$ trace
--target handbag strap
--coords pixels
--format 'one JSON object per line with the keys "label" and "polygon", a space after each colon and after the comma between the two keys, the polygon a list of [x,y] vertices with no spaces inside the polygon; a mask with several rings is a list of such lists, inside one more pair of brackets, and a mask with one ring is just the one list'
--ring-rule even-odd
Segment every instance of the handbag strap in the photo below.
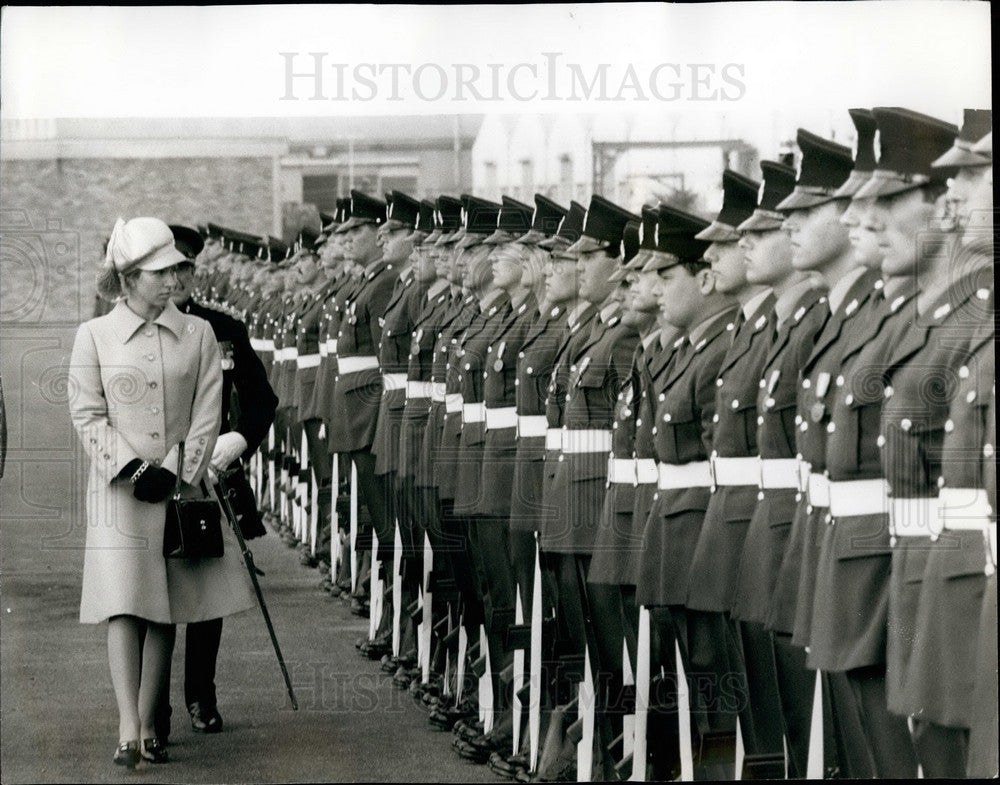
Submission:
{"label": "handbag strap", "polygon": [[184,464],[184,442],[183,440],[178,443],[178,459],[176,479],[173,494],[177,498],[180,494],[181,490],[183,466]]}

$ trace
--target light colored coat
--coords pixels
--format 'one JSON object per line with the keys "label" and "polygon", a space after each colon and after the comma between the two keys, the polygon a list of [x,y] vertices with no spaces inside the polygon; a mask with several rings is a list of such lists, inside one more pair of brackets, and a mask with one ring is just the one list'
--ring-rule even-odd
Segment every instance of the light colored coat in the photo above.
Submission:
{"label": "light colored coat", "polygon": [[132,459],[143,459],[177,473],[178,443],[184,440],[183,494],[198,497],[221,424],[222,358],[212,330],[207,321],[181,313],[171,302],[153,322],[147,322],[120,301],[110,313],[82,324],[77,333],[70,362],[69,387],[71,418],[91,463],[86,502],[88,518],[80,615],[81,623],[96,623],[115,615],[127,614],[162,623],[192,622],[221,617],[253,606],[254,596],[234,536],[224,521],[225,554],[222,559],[191,560],[165,559],[161,554],[167,502],[152,504],[135,500],[129,479],[117,476]]}

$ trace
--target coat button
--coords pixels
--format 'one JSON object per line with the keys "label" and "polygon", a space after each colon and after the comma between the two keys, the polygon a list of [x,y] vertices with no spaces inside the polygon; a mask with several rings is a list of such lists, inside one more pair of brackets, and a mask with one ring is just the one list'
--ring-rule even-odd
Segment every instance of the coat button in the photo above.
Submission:
{"label": "coat button", "polygon": [[672,418],[672,417],[671,413],[665,413],[663,417],[664,422],[671,422]]}
{"label": "coat button", "polygon": [[762,416],[758,416],[757,419],[757,425],[763,425],[764,421],[764,417]]}
{"label": "coat button", "polygon": [[836,378],[836,383],[838,387],[843,386],[845,380],[843,375],[838,375],[837,380]]}
{"label": "coat button", "polygon": [[954,424],[953,420],[949,419],[944,423],[944,430],[949,433],[954,431]]}
{"label": "coat button", "polygon": [[886,441],[884,435],[880,435],[877,437],[876,442],[877,446],[880,448],[884,447]]}
{"label": "coat button", "polygon": [[891,398],[894,393],[892,386],[887,386],[884,391],[884,397],[887,398]]}
{"label": "coat button", "polygon": [[146,330],[143,334],[147,337],[151,337],[154,335],[153,334],[152,330]]}
{"label": "coat button", "polygon": [[724,382],[722,378],[718,378],[716,381],[716,386],[718,387],[722,387]]}
{"label": "coat button", "polygon": [[959,377],[963,379],[968,378],[970,374],[969,368],[966,366],[962,366],[959,370]]}
{"label": "coat button", "polygon": [[148,361],[152,361],[155,360],[155,355],[152,353],[148,353],[144,356]]}
{"label": "coat button", "polygon": [[712,422],[714,423],[718,423],[719,421],[719,417],[718,413],[717,413],[713,415]]}
{"label": "coat button", "polygon": [[830,433],[834,433],[835,431],[835,424],[834,422],[830,422],[827,426],[827,432]]}
{"label": "coat button", "polygon": [[853,400],[853,395],[849,394],[845,397],[845,404],[849,406],[852,405],[854,398]]}
{"label": "coat button", "polygon": [[908,418],[903,418],[900,422],[900,427],[904,432],[908,432],[912,427],[912,421]]}
{"label": "coat button", "polygon": [[160,435],[158,432],[152,432],[151,434],[150,432],[150,437],[154,439],[158,439]]}
{"label": "coat button", "polygon": [[811,386],[811,380],[807,378],[802,381],[802,385],[803,389],[809,389]]}
{"label": "coat button", "polygon": [[150,411],[154,414],[158,414],[159,412],[159,408],[154,406],[155,407],[151,407]]}
{"label": "coat button", "polygon": [[156,381],[152,381],[148,384],[151,389],[155,389],[158,387],[158,383]]}
{"label": "coat button", "polygon": [[731,402],[731,406],[734,410],[738,409],[739,405],[739,399],[735,399]]}
{"label": "coat button", "polygon": [[968,403],[973,403],[976,398],[976,391],[971,389],[967,395],[966,399]]}

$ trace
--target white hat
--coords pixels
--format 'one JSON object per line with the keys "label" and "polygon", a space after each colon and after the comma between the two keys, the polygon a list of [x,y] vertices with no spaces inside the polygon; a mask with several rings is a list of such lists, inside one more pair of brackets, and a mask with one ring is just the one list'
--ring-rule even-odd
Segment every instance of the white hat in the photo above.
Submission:
{"label": "white hat", "polygon": [[120,217],[116,222],[107,246],[105,262],[121,273],[134,269],[154,271],[164,269],[186,261],[186,257],[175,247],[173,235],[168,225],[160,219],[149,217],[140,217],[126,221]]}

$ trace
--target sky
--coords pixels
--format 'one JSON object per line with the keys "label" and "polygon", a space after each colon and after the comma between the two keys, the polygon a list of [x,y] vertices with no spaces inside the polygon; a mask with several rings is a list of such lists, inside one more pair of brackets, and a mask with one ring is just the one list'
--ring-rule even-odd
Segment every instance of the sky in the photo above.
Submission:
{"label": "sky", "polygon": [[848,123],[847,106],[902,105],[958,123],[962,108],[991,106],[990,3],[963,0],[897,0],[880,2],[546,5],[410,6],[246,6],[106,8],[4,7],[0,32],[0,96],[4,120],[73,117],[230,117],[481,113],[574,112],[633,116],[648,124],[665,114],[681,112],[690,127],[723,125],[748,138],[786,136],[795,125],[835,130]]}

